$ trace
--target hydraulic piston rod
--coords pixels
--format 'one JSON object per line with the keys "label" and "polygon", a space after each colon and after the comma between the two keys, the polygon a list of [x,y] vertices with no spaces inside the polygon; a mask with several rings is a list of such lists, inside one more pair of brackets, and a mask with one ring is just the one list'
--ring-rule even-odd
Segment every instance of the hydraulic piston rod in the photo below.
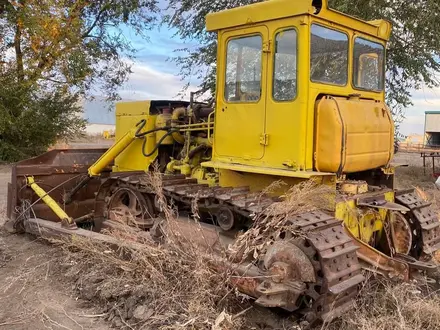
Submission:
{"label": "hydraulic piston rod", "polygon": [[71,229],[77,228],[76,224],[72,218],[67,215],[67,214],[49,194],[38,185],[35,181],[33,177],[27,177],[27,184],[38,196],[56,215],[60,218],[62,225]]}

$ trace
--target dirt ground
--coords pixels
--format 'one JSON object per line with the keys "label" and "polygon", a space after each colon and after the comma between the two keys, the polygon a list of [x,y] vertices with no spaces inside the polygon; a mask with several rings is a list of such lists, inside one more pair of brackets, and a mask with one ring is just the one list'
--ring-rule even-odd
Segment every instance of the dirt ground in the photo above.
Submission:
{"label": "dirt ground", "polygon": [[[112,325],[104,320],[106,315],[100,310],[81,300],[77,295],[75,284],[66,277],[62,270],[69,266],[64,264],[69,261],[60,250],[36,238],[24,235],[12,235],[0,230],[0,329],[109,329]],[[398,178],[397,187],[402,188],[417,185],[429,193],[434,200],[434,204],[437,197],[432,176],[423,174],[421,159],[418,154],[398,154],[395,160],[396,163],[409,163],[409,167],[400,168],[397,174]],[[0,226],[5,219],[7,190],[7,184],[10,179],[10,166],[0,166]],[[427,173],[431,173],[428,169]]]}
{"label": "dirt ground", "polygon": [[[17,330],[28,329],[70,329],[74,330],[97,329],[108,329],[109,325],[103,321],[103,316],[100,311],[84,304],[76,297],[72,285],[59,270],[65,259],[62,252],[46,243],[32,237],[24,235],[12,235],[0,230],[0,328]],[[3,165],[0,169],[0,200],[1,222],[5,221],[7,189],[7,184],[10,179],[10,167]]]}

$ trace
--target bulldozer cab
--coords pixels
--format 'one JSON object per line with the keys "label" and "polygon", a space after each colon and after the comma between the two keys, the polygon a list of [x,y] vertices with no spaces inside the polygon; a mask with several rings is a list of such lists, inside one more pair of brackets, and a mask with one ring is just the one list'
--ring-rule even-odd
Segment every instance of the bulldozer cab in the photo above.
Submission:
{"label": "bulldozer cab", "polygon": [[316,103],[324,96],[348,98],[357,94],[361,100],[384,101],[385,46],[391,31],[391,25],[383,20],[366,22],[329,9],[326,1],[309,1],[271,0],[218,13],[207,15],[207,30],[218,32],[217,75],[217,104],[215,116],[215,131],[213,161],[216,167],[228,168],[228,164],[241,164],[245,166],[272,168],[294,171],[317,171],[314,156],[316,149]]}

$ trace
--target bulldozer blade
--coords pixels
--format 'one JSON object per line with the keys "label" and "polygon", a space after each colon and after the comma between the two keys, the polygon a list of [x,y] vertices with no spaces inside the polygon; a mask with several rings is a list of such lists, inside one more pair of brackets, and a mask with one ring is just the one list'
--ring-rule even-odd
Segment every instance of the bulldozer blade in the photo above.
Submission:
{"label": "bulldozer blade", "polygon": [[[16,228],[15,224],[23,218],[24,211],[31,211],[33,217],[44,219],[56,222],[60,221],[48,206],[42,201],[38,197],[27,184],[27,177],[33,177],[38,184],[73,218],[80,218],[94,211],[94,205],[95,193],[98,189],[100,184],[100,178],[95,178],[88,183],[88,185],[76,194],[69,205],[64,205],[64,200],[67,193],[75,187],[88,172],[88,169],[107,149],[64,149],[62,150],[53,150],[34,158],[28,159],[17,163],[13,165],[12,170],[11,182],[8,186],[7,216],[10,225],[11,221],[15,226],[8,225],[9,229]],[[103,173],[104,178],[107,172]]]}

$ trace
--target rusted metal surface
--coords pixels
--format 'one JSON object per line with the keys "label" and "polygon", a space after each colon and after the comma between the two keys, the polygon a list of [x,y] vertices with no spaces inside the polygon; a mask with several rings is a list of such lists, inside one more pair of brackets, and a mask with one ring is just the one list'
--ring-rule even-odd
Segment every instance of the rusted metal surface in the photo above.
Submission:
{"label": "rusted metal surface", "polygon": [[[228,272],[231,284],[240,291],[256,299],[257,304],[268,307],[280,307],[290,311],[298,310],[311,322],[318,319],[328,322],[339,316],[352,307],[352,303],[358,293],[358,285],[364,280],[359,260],[367,262],[371,270],[389,277],[399,277],[408,281],[411,270],[431,270],[433,266],[416,260],[405,255],[410,251],[419,251],[415,257],[419,258],[422,252],[427,254],[440,248],[440,223],[427,204],[412,191],[396,192],[396,199],[399,204],[385,201],[385,193],[392,190],[383,191],[359,196],[358,205],[395,211],[397,216],[387,232],[394,249],[391,253],[393,259],[351,236],[334,217],[321,211],[309,212],[288,218],[289,232],[284,232],[265,251],[264,258],[241,264],[221,258],[211,257],[210,262],[216,270]],[[260,192],[252,193],[248,187],[231,188],[223,187],[211,187],[180,175],[164,175],[162,179],[163,195],[189,215],[195,199],[200,210],[219,216],[216,226],[182,220],[167,223],[167,228],[182,237],[203,247],[205,252],[220,252],[231,243],[245,221],[251,223],[256,213],[264,216],[268,206],[280,200]],[[102,226],[115,229],[121,223],[134,225],[141,228],[150,228],[157,219],[159,212],[154,204],[155,193],[145,172],[107,173],[102,180],[94,179],[74,197],[72,203],[65,206],[68,214],[77,219],[93,213],[94,230],[99,231]],[[61,203],[67,191],[71,190],[83,177],[89,165],[99,157],[103,151],[54,151],[33,160],[17,164],[13,169],[13,179],[9,189],[8,215],[21,206],[19,201],[36,202],[35,196],[25,187],[25,175],[32,175],[51,192],[51,196]],[[31,219],[26,222],[27,230],[38,235],[43,228],[47,233],[60,232],[67,235],[69,231],[58,224]],[[44,204],[38,203],[32,207],[37,216],[51,220],[52,214]],[[96,236],[79,230],[75,234]],[[399,212],[407,212],[405,218]],[[75,166],[67,166],[67,162]]]}
{"label": "rusted metal surface", "polygon": [[384,209],[394,211],[402,212],[406,212],[410,211],[410,209],[404,206],[400,205],[396,203],[389,202],[385,199],[383,195],[379,195],[381,196],[369,197],[359,198],[357,202],[358,207],[359,206],[368,207],[378,209]]}
{"label": "rusted metal surface", "polygon": [[117,186],[109,197],[108,206],[108,218],[114,221],[119,221],[125,224],[135,226],[142,229],[147,229],[152,227],[154,223],[155,213],[153,203],[149,196],[144,196],[135,188],[128,186]]}
{"label": "rusted metal surface", "polygon": [[388,278],[394,278],[398,277],[405,281],[408,281],[410,276],[409,270],[409,266],[404,262],[394,258],[391,258],[377,250],[373,249],[371,246],[358,239],[352,235],[347,227],[346,231],[356,242],[359,247],[357,254],[360,260],[364,261],[366,264],[364,268],[368,269],[373,272],[379,273],[383,275]]}
{"label": "rusted metal surface", "polygon": [[412,190],[397,191],[395,200],[411,210],[405,216],[410,225],[413,232],[413,257],[418,259],[422,254],[429,255],[440,249],[440,222],[436,213],[432,210],[431,205],[418,196],[416,192]]}
{"label": "rusted metal surface", "polygon": [[259,295],[260,294],[256,291],[261,282],[257,277],[243,276],[233,276],[230,280],[231,285],[232,285],[238,289],[239,291],[252,297],[258,297]]}
{"label": "rusted metal surface", "polygon": [[[53,150],[35,158],[22,161],[16,164],[12,168],[11,182],[8,192],[8,203],[7,214],[8,218],[15,222],[20,214],[18,210],[21,206],[23,201],[29,201],[33,206],[33,210],[36,216],[42,218],[53,221],[59,221],[57,218],[35,195],[26,184],[26,176],[33,176],[38,184],[58,203],[64,207],[64,194],[75,186],[87,172],[88,167],[101,156],[105,149],[97,149],[73,150]],[[92,202],[95,196],[94,195],[100,184],[99,179],[94,179],[74,197],[71,205],[65,207],[66,212],[73,218],[77,218],[93,211]]]}
{"label": "rusted metal surface", "polygon": [[264,259],[264,265],[266,269],[268,269],[274,280],[278,281],[289,280],[299,280],[303,282],[315,282],[316,280],[314,269],[312,263],[304,252],[294,244],[287,241],[277,241],[267,249]]}
{"label": "rusted metal surface", "polygon": [[353,239],[348,236],[341,224],[332,217],[320,211],[317,211],[302,215],[297,216],[297,220],[302,224],[300,229],[307,233],[307,239],[301,242],[302,250],[307,254],[314,265],[317,278],[317,282],[308,284],[307,295],[314,300],[307,317],[312,319],[318,317],[324,321],[329,322],[338,317],[353,306],[353,301],[358,293],[358,286],[364,279],[361,273],[361,268],[356,253],[357,247]]}
{"label": "rusted metal surface", "polygon": [[216,217],[219,227],[225,231],[230,231],[228,230],[234,229],[233,228],[235,224],[235,218],[233,213],[231,209],[226,207],[219,207],[218,211],[217,209]]}
{"label": "rusted metal surface", "polygon": [[393,246],[393,254],[398,254],[409,255],[412,247],[413,237],[411,228],[409,224],[403,215],[403,214],[397,212],[393,212],[391,216],[391,235]]}
{"label": "rusted metal surface", "polygon": [[[254,297],[259,304],[268,307],[280,307],[290,311],[301,310],[311,322],[317,319],[328,321],[338,316],[350,307],[358,291],[358,284],[364,279],[360,272],[360,267],[356,254],[357,247],[351,238],[344,232],[340,222],[330,215],[318,211],[304,214],[288,219],[293,230],[299,233],[285,233],[284,242],[289,241],[290,250],[280,242],[269,250],[263,268],[257,270],[258,277],[253,277],[246,273],[235,272],[230,281],[242,292]],[[190,210],[192,202],[196,199],[200,210],[208,210],[215,215],[220,208],[227,208],[234,219],[243,218],[251,219],[255,213],[263,214],[267,207],[280,199],[260,193],[250,193],[248,187],[230,188],[213,187],[197,184],[197,180],[187,179],[182,175],[162,176],[163,194],[179,206]],[[95,215],[105,221],[109,207],[109,198],[117,187],[130,186],[146,196],[155,192],[148,184],[149,181],[145,173],[126,173],[119,176],[113,173],[108,180],[104,181],[97,195],[95,210]],[[183,237],[196,241],[212,251],[226,242],[232,242],[233,237],[218,227],[211,226],[211,230],[204,225],[196,229],[193,222],[179,222],[170,229],[175,230]],[[229,220],[227,228],[232,224]]]}
{"label": "rusted metal surface", "polygon": [[[342,228],[341,223],[332,216],[320,211],[316,211],[292,217],[287,220],[292,230],[277,239],[274,245],[266,251],[266,259],[259,263],[259,268],[250,264],[239,264],[228,262],[222,259],[214,262],[216,269],[232,271],[231,282],[242,292],[255,298],[257,303],[267,307],[280,307],[290,311],[299,310],[310,321],[320,320],[329,321],[338,316],[351,307],[358,290],[358,284],[364,280],[356,254],[357,246]],[[191,210],[191,203],[196,199],[200,210],[209,210],[213,215],[221,208],[228,208],[234,219],[245,219],[250,222],[256,213],[264,214],[267,206],[280,200],[262,193],[250,193],[248,187],[232,188],[209,187],[205,185],[200,185],[194,180],[177,175],[163,177],[163,194],[180,208]],[[121,174],[111,174],[103,180],[96,196],[94,210],[94,230],[99,230],[104,224],[114,225],[116,218],[112,220],[111,212],[117,210],[127,211],[130,217],[141,217],[148,212],[147,220],[155,220],[157,215],[153,205],[144,202],[154,196],[154,190],[148,185],[149,181],[145,173],[134,172]],[[167,230],[177,231],[180,236],[204,246],[207,251],[221,251],[221,247],[233,242],[233,238],[228,231],[223,231],[218,227],[186,221],[179,221],[175,223],[167,223]],[[56,224],[49,225],[45,223],[46,227],[56,226],[50,230],[67,230]],[[27,222],[28,229],[35,232],[34,222]],[[88,192],[79,191],[70,207],[75,205],[75,199]],[[84,210],[81,215],[72,215],[76,218],[89,214],[89,210]],[[125,197],[132,195],[134,202]]]}

